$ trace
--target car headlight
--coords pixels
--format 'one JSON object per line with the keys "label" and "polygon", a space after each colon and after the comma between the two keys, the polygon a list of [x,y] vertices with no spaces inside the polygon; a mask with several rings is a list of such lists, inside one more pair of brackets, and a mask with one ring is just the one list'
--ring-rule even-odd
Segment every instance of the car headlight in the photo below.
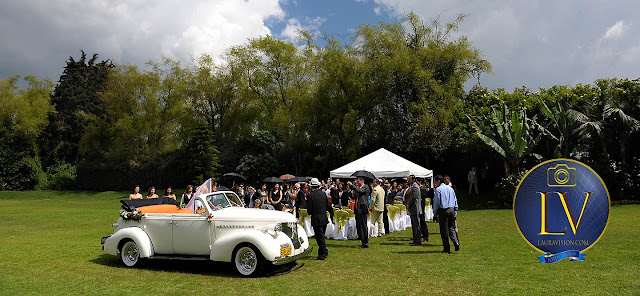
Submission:
{"label": "car headlight", "polygon": [[279,223],[274,226],[268,226],[261,229],[260,230],[265,233],[271,235],[274,239],[278,237],[278,232],[280,232],[282,231],[282,227],[280,223]]}

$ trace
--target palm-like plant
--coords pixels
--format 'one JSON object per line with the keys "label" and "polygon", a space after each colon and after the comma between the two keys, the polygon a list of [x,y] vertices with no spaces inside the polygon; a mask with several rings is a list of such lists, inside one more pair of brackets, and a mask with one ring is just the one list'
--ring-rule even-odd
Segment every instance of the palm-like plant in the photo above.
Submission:
{"label": "palm-like plant", "polygon": [[545,102],[541,100],[542,111],[551,121],[552,128],[548,135],[555,140],[559,142],[554,154],[555,157],[574,157],[579,141],[593,138],[602,139],[602,122],[591,119],[583,113],[574,109],[567,105],[561,102],[557,102],[551,109]]}
{"label": "palm-like plant", "polygon": [[520,164],[523,158],[530,154],[538,158],[541,156],[530,153],[540,140],[544,133],[544,128],[536,122],[536,118],[528,118],[524,108],[517,111],[510,111],[506,105],[492,107],[489,116],[484,115],[474,117],[467,115],[472,125],[476,131],[476,135],[485,143],[501,155],[504,159],[504,163],[505,173],[507,176],[513,173],[518,173]]}
{"label": "palm-like plant", "polygon": [[624,112],[625,106],[614,107],[608,104],[604,108],[602,117],[607,131],[607,135],[610,135],[613,141],[619,145],[620,153],[620,157],[623,167],[626,167],[627,162],[626,159],[627,145],[633,135],[640,130],[640,121],[627,114]]}

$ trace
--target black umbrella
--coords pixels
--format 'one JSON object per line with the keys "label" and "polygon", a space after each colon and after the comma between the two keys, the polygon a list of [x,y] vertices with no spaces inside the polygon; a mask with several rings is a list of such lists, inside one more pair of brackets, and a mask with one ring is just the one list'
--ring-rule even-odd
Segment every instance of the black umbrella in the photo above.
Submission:
{"label": "black umbrella", "polygon": [[295,177],[288,180],[290,182],[303,182],[307,181],[307,177],[301,176],[303,177]]}
{"label": "black umbrella", "polygon": [[223,177],[228,178],[236,178],[241,179],[245,181],[246,181],[246,177],[244,177],[244,176],[237,173],[227,173],[223,175]]}
{"label": "black umbrella", "polygon": [[236,182],[239,180],[246,181],[246,178],[243,176],[237,173],[227,173],[223,175],[223,179],[227,180],[227,182],[230,178],[232,181],[232,186],[239,182]]}
{"label": "black umbrella", "polygon": [[370,172],[365,170],[359,170],[355,172],[350,176],[357,177],[362,177],[367,178],[372,180],[377,178]]}
{"label": "black umbrella", "polygon": [[268,177],[264,179],[263,178],[263,182],[268,183],[279,183],[283,182],[283,180],[279,178],[273,177]]}
{"label": "black umbrella", "polygon": [[217,186],[216,189],[218,191],[231,191],[230,189],[224,186]]}

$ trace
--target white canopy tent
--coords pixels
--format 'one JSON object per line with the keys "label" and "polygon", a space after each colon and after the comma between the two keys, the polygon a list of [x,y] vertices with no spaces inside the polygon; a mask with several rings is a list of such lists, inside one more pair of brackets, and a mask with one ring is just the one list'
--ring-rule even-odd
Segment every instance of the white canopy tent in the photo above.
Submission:
{"label": "white canopy tent", "polygon": [[428,178],[433,179],[433,171],[416,164],[381,147],[380,149],[330,172],[330,176],[336,178],[345,178],[350,177],[356,170],[366,170],[372,173],[379,178],[386,177],[384,178],[405,177],[412,175],[422,178]]}

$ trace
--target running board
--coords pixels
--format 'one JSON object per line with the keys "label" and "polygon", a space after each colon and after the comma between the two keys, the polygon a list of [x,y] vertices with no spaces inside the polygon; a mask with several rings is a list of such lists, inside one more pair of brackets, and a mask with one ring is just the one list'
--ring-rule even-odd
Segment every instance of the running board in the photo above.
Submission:
{"label": "running board", "polygon": [[197,261],[211,261],[211,259],[207,256],[178,256],[160,255],[157,255],[150,257],[144,259],[152,259],[173,260],[178,260]]}

